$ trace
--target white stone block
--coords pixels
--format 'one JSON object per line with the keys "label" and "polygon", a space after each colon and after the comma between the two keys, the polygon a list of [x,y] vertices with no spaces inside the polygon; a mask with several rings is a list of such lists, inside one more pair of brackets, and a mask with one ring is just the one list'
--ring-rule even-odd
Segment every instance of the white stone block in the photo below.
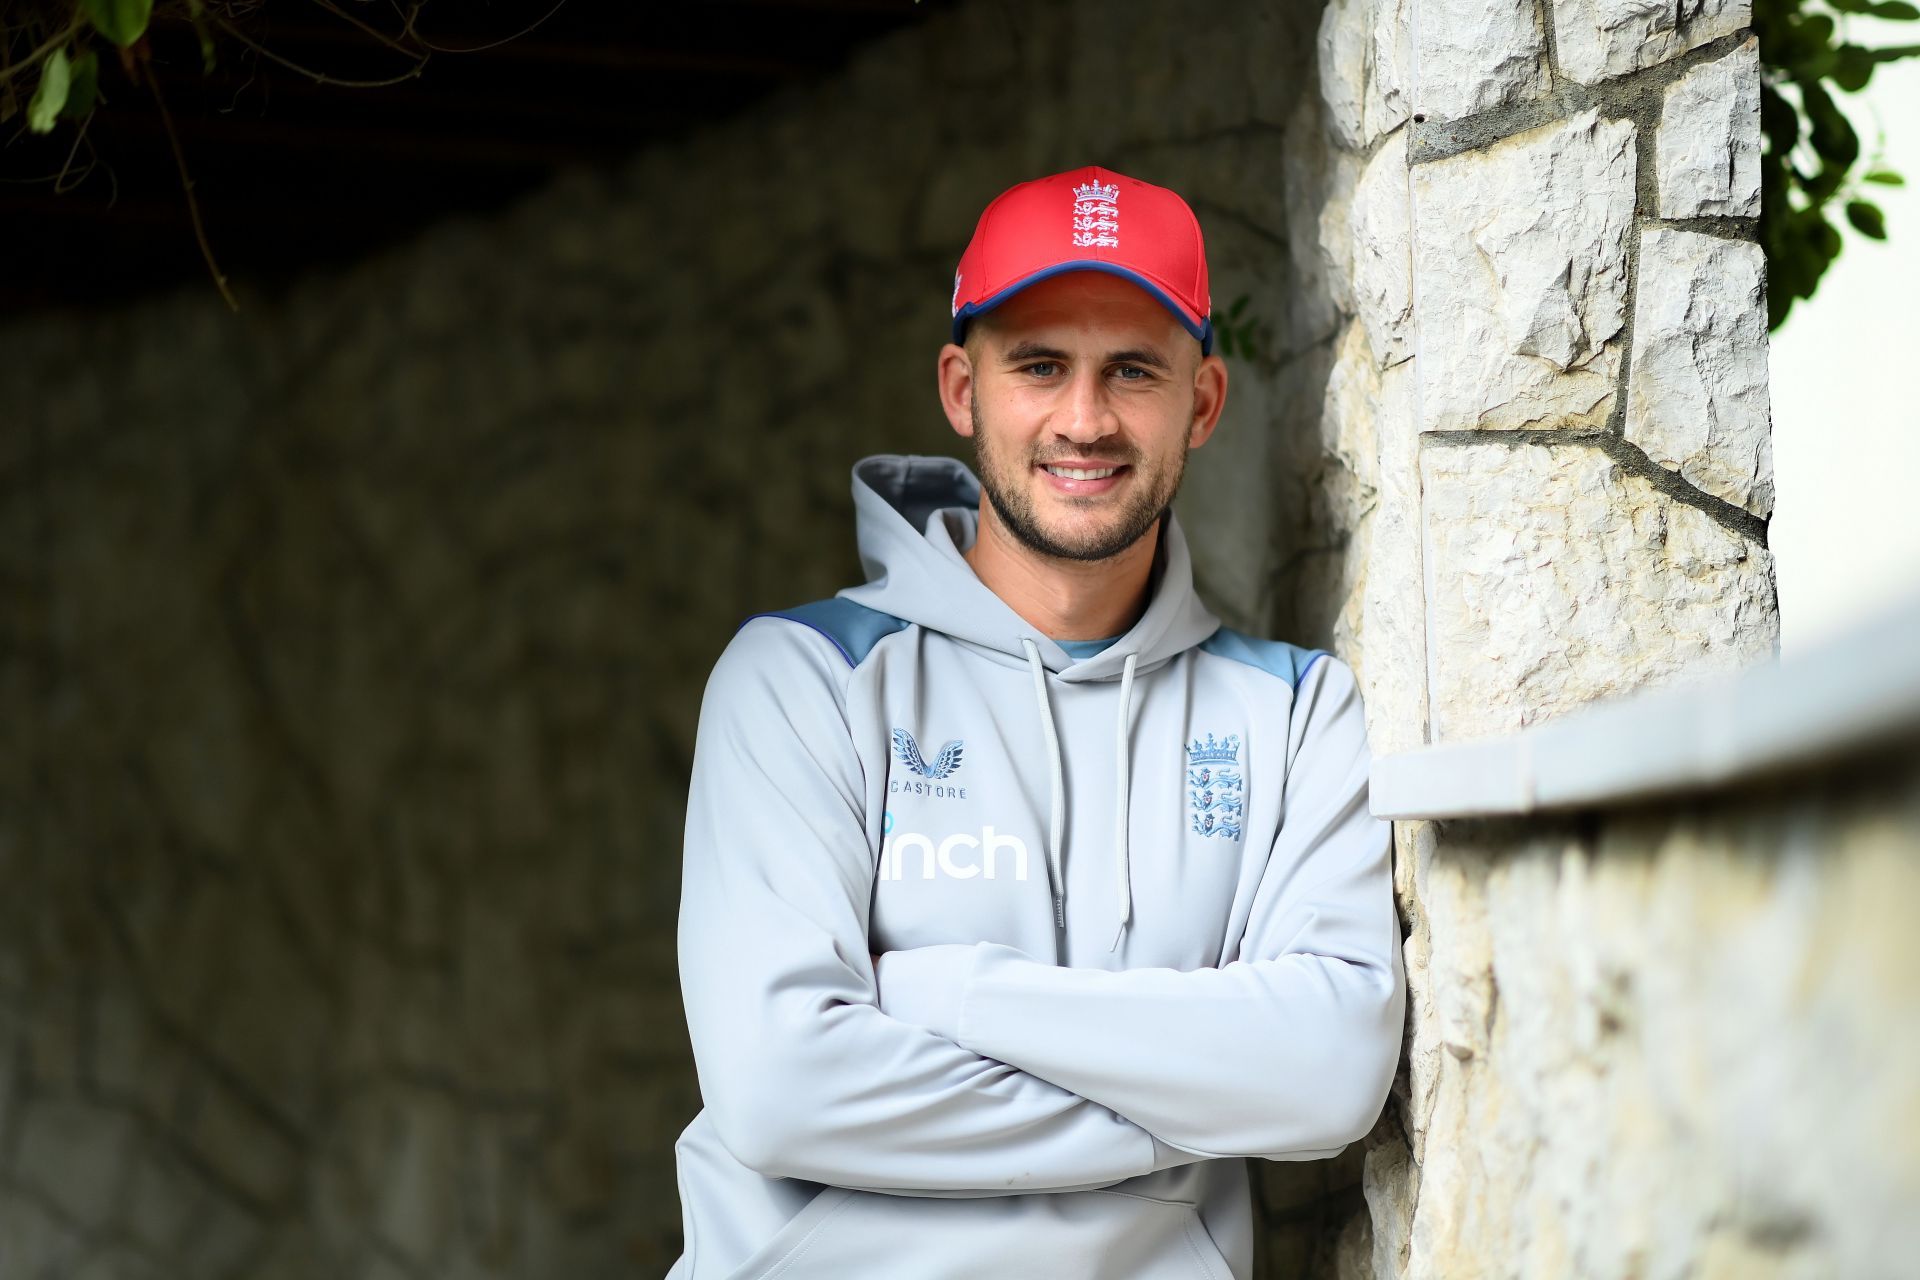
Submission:
{"label": "white stone block", "polygon": [[1330,0],[1322,14],[1316,42],[1316,64],[1321,98],[1326,107],[1326,125],[1334,139],[1349,150],[1363,147],[1367,51],[1370,40],[1372,0]]}
{"label": "white stone block", "polygon": [[1355,188],[1351,210],[1353,293],[1356,310],[1366,329],[1373,360],[1381,368],[1405,360],[1413,354],[1411,237],[1407,133],[1402,131],[1391,138],[1367,164]]}
{"label": "white stone block", "polygon": [[1635,327],[1624,434],[1656,463],[1673,470],[1700,489],[1764,517],[1772,510],[1774,495],[1769,403],[1766,271],[1763,249],[1756,243],[1650,226],[1641,237]]}
{"label": "white stone block", "polygon": [[1626,241],[1634,210],[1634,125],[1628,120],[1603,120],[1592,109],[1477,150],[1413,167],[1414,275],[1422,360],[1421,387],[1423,430],[1603,426],[1613,402],[1625,313]]}
{"label": "white stone block", "polygon": [[1350,656],[1363,688],[1370,687],[1371,642],[1363,637],[1368,572],[1374,561],[1371,552],[1374,518],[1379,508],[1379,428],[1392,426],[1393,411],[1385,405],[1382,376],[1374,369],[1363,324],[1349,322],[1336,345],[1333,364],[1326,376],[1319,425],[1319,456],[1312,461],[1311,510],[1324,513],[1324,528],[1347,532],[1332,545],[1322,564],[1325,586],[1338,606],[1331,620],[1334,651]]}
{"label": "white stone block", "polygon": [[1666,88],[1656,146],[1656,162],[1660,216],[1670,218],[1718,215],[1752,217],[1760,212],[1760,75],[1756,38],[1751,37],[1727,56],[1696,66]]}
{"label": "white stone block", "polygon": [[1425,446],[1421,464],[1427,559],[1432,738],[1440,742],[1514,730],[1599,699],[1745,665],[1775,653],[1778,627],[1771,555],[1693,507],[1676,502],[1592,447],[1490,444]]}
{"label": "white stone block", "polygon": [[1752,0],[1552,0],[1558,64],[1563,74],[1589,84],[1651,66],[1713,39],[1750,25]]}
{"label": "white stone block", "polygon": [[1533,0],[1414,0],[1417,68],[1415,109],[1431,118],[1453,119],[1544,94],[1549,86],[1544,41]]}
{"label": "white stone block", "polygon": [[1421,542],[1419,439],[1414,407],[1414,363],[1408,360],[1376,373],[1363,345],[1344,344],[1334,378],[1363,389],[1363,410],[1371,419],[1378,458],[1368,519],[1360,604],[1360,655],[1370,740],[1377,755],[1423,745],[1426,737],[1426,647]]}
{"label": "white stone block", "polygon": [[1413,0],[1375,0],[1371,36],[1368,47],[1368,81],[1364,107],[1364,135],[1368,144],[1406,121],[1412,112],[1411,93],[1414,64],[1411,12]]}
{"label": "white stone block", "polygon": [[1362,149],[1406,120],[1410,113],[1408,83],[1412,68],[1409,8],[1413,0],[1332,0],[1323,11],[1316,43],[1316,62],[1321,96],[1327,108],[1327,126],[1338,144],[1350,150]]}
{"label": "white stone block", "polygon": [[1352,197],[1363,164],[1359,156],[1330,142],[1329,107],[1318,95],[1304,92],[1287,124],[1281,147],[1280,165],[1283,177],[1286,227],[1297,285],[1287,299],[1288,328],[1300,343],[1330,339],[1355,306],[1352,293],[1353,247],[1349,223]]}

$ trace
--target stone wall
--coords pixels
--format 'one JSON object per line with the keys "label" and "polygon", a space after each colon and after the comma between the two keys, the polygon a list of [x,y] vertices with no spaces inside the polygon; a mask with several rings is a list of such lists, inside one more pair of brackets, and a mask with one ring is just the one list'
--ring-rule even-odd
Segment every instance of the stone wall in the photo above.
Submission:
{"label": "stone wall", "polygon": [[[1318,34],[1318,79],[1332,145],[1324,239],[1353,303],[1330,382],[1328,419],[1356,423],[1355,485],[1379,495],[1356,528],[1348,645],[1360,657],[1376,753],[1490,739],[1616,696],[1725,673],[1774,656],[1778,627],[1766,528],[1773,497],[1766,370],[1765,265],[1757,244],[1758,64],[1748,4],[1713,0],[1332,0]],[[1326,1271],[1344,1276],[1893,1276],[1912,1254],[1920,1182],[1915,1001],[1899,980],[1920,960],[1894,907],[1913,894],[1920,779],[1898,754],[1868,753],[1841,765],[1650,804],[1555,817],[1396,823],[1396,871],[1411,990],[1407,1068],[1364,1156],[1367,1209],[1350,1215]]]}
{"label": "stone wall", "polygon": [[[459,219],[390,254],[226,314],[209,287],[109,313],[35,315],[0,333],[0,702],[11,730],[0,743],[0,1273],[170,1278],[658,1275],[680,1247],[671,1142],[699,1106],[679,1001],[673,940],[686,769],[703,677],[741,618],[857,582],[847,469],[868,451],[961,452],[933,398],[954,265],[983,203],[1013,181],[1093,161],[1187,192],[1203,220],[1220,301],[1246,296],[1250,355],[1236,358],[1226,424],[1194,459],[1181,500],[1207,598],[1235,623],[1312,644],[1350,636],[1368,422],[1321,419],[1349,285],[1326,257],[1326,141],[1310,68],[1317,9],[979,2],[869,47],[840,76],[607,170],[577,173],[498,217]],[[1313,1252],[1323,1182],[1358,1199],[1359,1151],[1337,1169],[1263,1187],[1275,1259]]]}
{"label": "stone wall", "polygon": [[1322,241],[1353,315],[1338,341],[1329,412],[1375,445],[1356,454],[1355,484],[1380,496],[1357,523],[1351,647],[1361,658],[1376,752],[1516,728],[1597,698],[1747,664],[1778,649],[1773,570],[1764,535],[1773,495],[1766,366],[1764,261],[1758,243],[1758,64],[1747,4],[1716,0],[1664,6],[1609,0],[1335,0],[1323,11],[1316,66],[1332,151]]}
{"label": "stone wall", "polygon": [[1370,1215],[1357,1215],[1344,1242],[1351,1275],[1429,1280],[1470,1276],[1687,1277],[1732,1280],[1909,1275],[1920,1237],[1920,1035],[1920,943],[1906,909],[1920,890],[1920,736],[1895,746],[1712,794],[1582,816],[1409,823],[1396,874],[1413,925],[1406,950],[1414,984],[1408,1096],[1397,1100],[1405,1131],[1377,1130],[1364,1161]]}

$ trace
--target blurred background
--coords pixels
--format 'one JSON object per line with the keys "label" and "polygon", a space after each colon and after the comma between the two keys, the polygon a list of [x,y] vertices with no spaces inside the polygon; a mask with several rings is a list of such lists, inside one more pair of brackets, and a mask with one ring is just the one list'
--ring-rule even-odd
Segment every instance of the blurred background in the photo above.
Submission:
{"label": "blurred background", "polygon": [[[1846,249],[1812,299],[1796,308],[1771,341],[1771,378],[1778,499],[1768,536],[1778,564],[1783,653],[1803,653],[1894,601],[1920,590],[1920,519],[1901,493],[1905,478],[1920,473],[1920,401],[1903,387],[1903,373],[1919,328],[1910,301],[1920,289],[1920,236],[1906,230],[1920,226],[1920,128],[1920,60],[1908,59],[1881,65],[1860,94],[1839,98],[1867,152],[1908,180],[1901,187],[1877,184],[1873,199],[1885,212],[1889,236],[1875,240],[1842,223]],[[1898,47],[1915,40],[1913,24],[1853,16],[1855,38],[1869,45]]]}
{"label": "blurred background", "polygon": [[[664,5],[269,3],[144,6],[7,0],[0,250],[0,818],[0,1276],[659,1276],[682,1247],[672,1143],[701,1105],[677,989],[674,938],[685,783],[704,677],[740,620],[858,583],[848,470],[868,452],[962,453],[932,395],[955,263],[982,205],[1012,182],[1093,161],[1185,193],[1203,222],[1233,380],[1224,429],[1193,458],[1179,502],[1203,597],[1232,626],[1365,657],[1382,751],[1444,736],[1395,700],[1428,660],[1364,637],[1422,634],[1423,620],[1393,617],[1396,581],[1419,597],[1418,539],[1388,543],[1390,426],[1413,348],[1357,321],[1389,294],[1366,248],[1406,243],[1363,175],[1426,120],[1403,86],[1408,0],[1213,5],[969,0],[714,0]],[[1784,651],[1809,651],[1920,584],[1920,530],[1899,490],[1920,452],[1906,380],[1920,223],[1912,186],[1879,185],[1886,241],[1845,229],[1845,249],[1772,343],[1776,507],[1770,520],[1689,492],[1746,567],[1688,591],[1753,591],[1759,615],[1728,606],[1723,668],[1772,651],[1774,579]],[[1498,1063],[1491,1043],[1493,963],[1445,950],[1501,914],[1498,864],[1523,844],[1548,898],[1608,858],[1638,876],[1652,856],[1578,823],[1435,846],[1432,822],[1401,827],[1403,921],[1437,968],[1417,967],[1412,1062],[1375,1140],[1334,1160],[1256,1169],[1262,1276],[1433,1273],[1496,1248],[1443,1219],[1415,1233],[1416,1189],[1527,1185],[1523,1164],[1447,1165],[1432,1061]],[[1762,913],[1749,873],[1794,901],[1789,859],[1753,832],[1752,797],[1683,799],[1675,821],[1735,813],[1695,908],[1717,920],[1717,893]],[[1920,66],[1892,61],[1844,104],[1875,164],[1920,179]],[[1488,2],[1531,34],[1540,78],[1464,108],[1512,133],[1535,92],[1566,114],[1585,102],[1540,24],[1578,5]],[[1593,912],[1620,950],[1573,956],[1598,990],[1566,998],[1570,1026],[1616,1025],[1643,911]],[[1737,1017],[1740,1000],[1647,985],[1666,1014]],[[1828,1219],[1757,1212],[1754,1240],[1822,1240]],[[1630,96],[1675,74],[1646,63],[1608,99],[1650,130],[1659,111]],[[1674,55],[1698,66],[1744,39],[1745,17]],[[1680,678],[1679,666],[1569,694],[1573,701]],[[1887,994],[1847,1013],[1895,1023],[1910,997]],[[1550,1215],[1500,1246],[1537,1262]],[[1404,582],[1368,559],[1405,544]],[[1507,919],[1537,921],[1536,899],[1508,898]],[[1429,133],[1413,160],[1461,148]]]}

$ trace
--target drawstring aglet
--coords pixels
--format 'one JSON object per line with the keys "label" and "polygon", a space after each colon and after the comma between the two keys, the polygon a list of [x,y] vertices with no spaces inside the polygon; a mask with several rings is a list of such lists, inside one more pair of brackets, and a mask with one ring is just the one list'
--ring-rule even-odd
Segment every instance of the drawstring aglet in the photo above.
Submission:
{"label": "drawstring aglet", "polygon": [[1056,895],[1053,900],[1055,924],[1057,928],[1064,928],[1064,902],[1062,897]]}

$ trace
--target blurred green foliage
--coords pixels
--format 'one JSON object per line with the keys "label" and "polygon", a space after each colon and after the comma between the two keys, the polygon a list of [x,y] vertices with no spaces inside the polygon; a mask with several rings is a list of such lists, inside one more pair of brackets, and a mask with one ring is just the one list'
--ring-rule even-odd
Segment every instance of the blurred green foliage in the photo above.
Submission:
{"label": "blurred green foliage", "polygon": [[1876,66],[1920,53],[1920,44],[1869,48],[1847,40],[1846,20],[1853,15],[1902,22],[1920,19],[1920,9],[1905,0],[1754,0],[1753,17],[1761,61],[1762,201],[1759,234],[1768,262],[1770,328],[1779,328],[1796,300],[1809,298],[1842,249],[1842,239],[1830,216],[1837,208],[1856,231],[1875,240],[1886,238],[1885,218],[1864,184],[1904,186],[1904,178],[1883,166],[1877,153],[1856,171],[1862,151],[1856,131],[1834,100],[1835,92],[1856,93],[1866,87]]}

